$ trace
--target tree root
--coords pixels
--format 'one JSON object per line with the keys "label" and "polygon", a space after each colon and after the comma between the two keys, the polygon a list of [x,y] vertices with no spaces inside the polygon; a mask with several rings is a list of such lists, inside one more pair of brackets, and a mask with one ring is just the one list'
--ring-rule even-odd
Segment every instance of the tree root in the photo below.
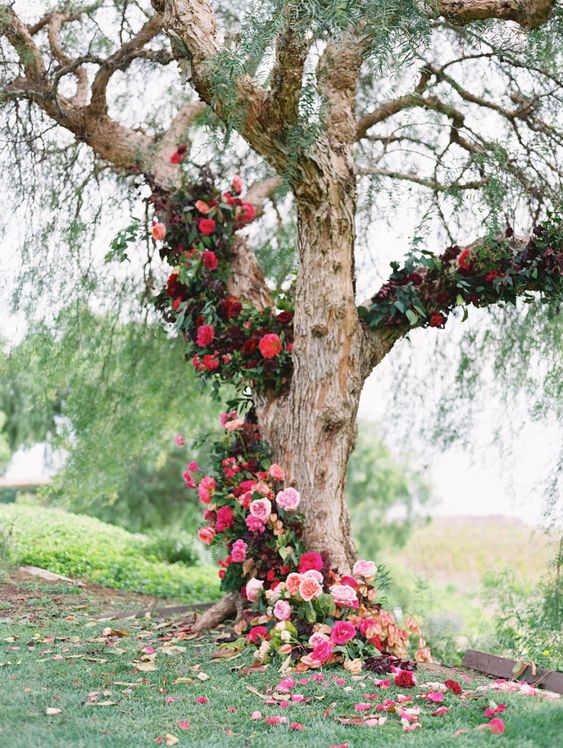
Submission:
{"label": "tree root", "polygon": [[227,594],[219,601],[197,618],[192,628],[194,634],[212,629],[220,624],[225,620],[239,615],[242,608],[242,599],[239,593],[232,592]]}

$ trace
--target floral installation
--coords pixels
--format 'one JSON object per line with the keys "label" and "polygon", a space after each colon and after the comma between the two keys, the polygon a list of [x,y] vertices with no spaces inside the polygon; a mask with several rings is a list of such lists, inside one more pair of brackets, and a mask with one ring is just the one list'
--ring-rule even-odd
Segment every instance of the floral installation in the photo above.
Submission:
{"label": "floral installation", "polygon": [[515,245],[513,230],[508,227],[503,238],[494,238],[469,247],[450,246],[439,256],[426,250],[410,255],[402,267],[396,262],[391,263],[392,271],[389,279],[365,306],[359,308],[360,315],[372,329],[383,327],[444,327],[449,314],[457,307],[465,307],[465,316],[469,305],[479,307],[502,301],[515,305],[517,296],[522,296],[526,302],[534,299],[529,292],[541,291],[543,303],[550,303],[555,311],[563,296],[563,248],[562,215],[554,213],[549,215],[545,223],[534,228],[529,242]]}

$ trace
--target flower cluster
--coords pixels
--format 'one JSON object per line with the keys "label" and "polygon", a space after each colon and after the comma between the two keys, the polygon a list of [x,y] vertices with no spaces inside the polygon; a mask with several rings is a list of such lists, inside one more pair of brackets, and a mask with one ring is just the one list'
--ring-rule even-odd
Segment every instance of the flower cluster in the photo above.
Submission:
{"label": "flower cluster", "polygon": [[458,246],[452,246],[439,256],[427,251],[409,257],[401,268],[397,262],[391,263],[393,271],[389,279],[374,296],[369,307],[363,307],[358,311],[372,329],[383,327],[444,327],[448,316],[456,307],[472,305],[479,307],[503,301],[514,304],[518,296],[526,297],[533,291],[541,292],[545,300],[557,305],[563,297],[563,234],[561,230],[561,216],[552,215],[544,225],[535,227],[530,240],[523,246],[514,241],[512,229],[507,229],[505,237],[462,249]]}
{"label": "flower cluster", "polygon": [[255,392],[271,389],[278,393],[285,388],[291,375],[292,326],[293,314],[290,302],[285,296],[278,296],[275,307],[261,311],[229,294],[228,283],[236,240],[236,232],[255,218],[255,207],[240,197],[243,187],[240,177],[233,178],[230,191],[222,193],[214,186],[209,174],[204,173],[199,181],[188,187],[184,184],[176,192],[167,192],[155,187],[149,200],[156,212],[151,234],[160,245],[160,256],[174,266],[165,286],[155,298],[155,303],[166,322],[173,324],[189,346],[192,364],[201,376],[251,385]]}

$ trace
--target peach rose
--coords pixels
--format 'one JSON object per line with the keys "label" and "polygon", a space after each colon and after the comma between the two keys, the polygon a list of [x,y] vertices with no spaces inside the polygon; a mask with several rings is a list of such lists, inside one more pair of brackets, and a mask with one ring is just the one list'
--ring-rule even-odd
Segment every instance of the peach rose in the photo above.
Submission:
{"label": "peach rose", "polygon": [[304,601],[309,601],[318,597],[321,595],[323,590],[321,584],[313,577],[304,575],[299,585],[299,593]]}
{"label": "peach rose", "polygon": [[296,596],[299,592],[299,587],[303,577],[300,573],[292,572],[287,577],[285,583],[288,591],[291,596]]}

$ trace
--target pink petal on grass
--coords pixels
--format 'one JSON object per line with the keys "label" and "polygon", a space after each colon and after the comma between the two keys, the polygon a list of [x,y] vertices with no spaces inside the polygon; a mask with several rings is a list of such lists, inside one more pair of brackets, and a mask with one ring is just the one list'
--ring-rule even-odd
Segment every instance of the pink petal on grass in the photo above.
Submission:
{"label": "pink petal on grass", "polygon": [[185,721],[179,721],[177,722],[177,726],[181,729],[185,730],[189,729],[190,726],[188,720],[183,720]]}
{"label": "pink petal on grass", "polygon": [[292,722],[291,721],[290,726],[291,729],[300,731],[305,729],[305,727],[303,724],[296,722]]}
{"label": "pink petal on grass", "polygon": [[431,713],[433,714],[431,715],[437,716],[441,716],[445,714],[449,711],[447,707],[445,706],[441,706]]}
{"label": "pink petal on grass", "polygon": [[207,697],[203,696],[196,698],[196,703],[201,704],[208,703],[209,701],[209,699]]}
{"label": "pink petal on grass", "polygon": [[250,719],[253,720],[261,720],[262,718],[262,713],[259,711],[256,711],[252,712]]}

